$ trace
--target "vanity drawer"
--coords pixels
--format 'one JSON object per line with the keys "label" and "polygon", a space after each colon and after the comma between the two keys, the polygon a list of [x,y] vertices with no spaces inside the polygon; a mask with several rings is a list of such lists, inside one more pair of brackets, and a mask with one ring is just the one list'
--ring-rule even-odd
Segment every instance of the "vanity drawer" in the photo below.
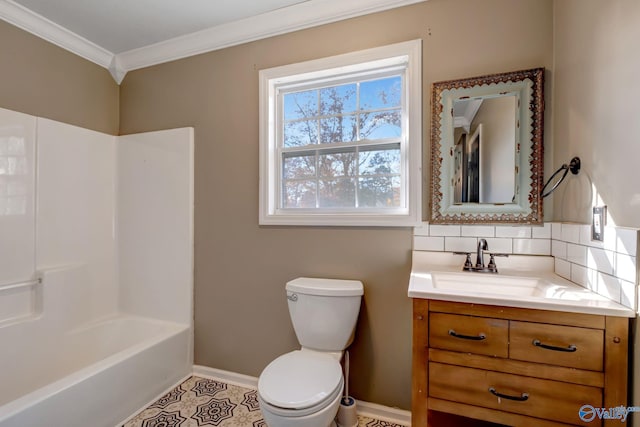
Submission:
{"label": "vanity drawer", "polygon": [[447,350],[507,358],[508,354],[508,335],[509,321],[502,319],[498,319],[441,313],[429,313],[429,347]]}
{"label": "vanity drawer", "polygon": [[602,406],[602,389],[598,388],[496,372],[429,362],[428,393],[430,397],[534,417],[578,425],[602,425],[597,418],[589,423],[581,421],[578,413],[580,408],[587,404],[597,408]]}
{"label": "vanity drawer", "polygon": [[603,371],[604,331],[593,329],[545,324],[510,321],[510,346],[509,357],[513,359],[597,371]]}

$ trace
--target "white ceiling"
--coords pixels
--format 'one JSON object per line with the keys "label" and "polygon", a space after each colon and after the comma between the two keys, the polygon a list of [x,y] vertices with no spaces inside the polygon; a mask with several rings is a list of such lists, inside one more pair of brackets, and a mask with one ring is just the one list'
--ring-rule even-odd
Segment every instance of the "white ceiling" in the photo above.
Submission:
{"label": "white ceiling", "polygon": [[115,54],[121,53],[208,28],[304,2],[309,0],[14,0],[14,2],[36,13]]}
{"label": "white ceiling", "polygon": [[0,18],[8,22],[109,69],[119,84],[127,71],[288,32],[427,0],[0,0]]}

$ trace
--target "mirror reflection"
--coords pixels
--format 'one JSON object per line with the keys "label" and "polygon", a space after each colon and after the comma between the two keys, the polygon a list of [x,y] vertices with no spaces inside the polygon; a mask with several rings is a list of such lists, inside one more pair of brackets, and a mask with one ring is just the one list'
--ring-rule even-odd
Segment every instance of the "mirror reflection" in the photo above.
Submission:
{"label": "mirror reflection", "polygon": [[432,96],[431,175],[431,223],[486,223],[493,222],[542,223],[542,200],[540,196],[543,168],[543,86],[544,68],[528,70],[433,83]]}
{"label": "mirror reflection", "polygon": [[515,203],[515,146],[517,125],[517,100],[515,95],[504,95],[481,97],[470,99],[456,100],[453,105],[454,125],[454,203]]}

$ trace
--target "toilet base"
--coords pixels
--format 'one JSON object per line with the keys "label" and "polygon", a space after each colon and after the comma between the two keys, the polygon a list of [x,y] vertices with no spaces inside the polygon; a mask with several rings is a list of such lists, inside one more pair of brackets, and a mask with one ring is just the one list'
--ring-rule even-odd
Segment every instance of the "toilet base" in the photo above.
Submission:
{"label": "toilet base", "polygon": [[[290,417],[278,415],[274,413],[270,410],[271,407],[263,401],[258,389],[258,400],[265,424],[270,427],[316,427],[320,426],[337,427],[335,420],[339,407],[341,396],[339,392],[335,399],[327,406],[319,411],[311,414],[299,417]],[[329,422],[328,425],[323,423]]]}

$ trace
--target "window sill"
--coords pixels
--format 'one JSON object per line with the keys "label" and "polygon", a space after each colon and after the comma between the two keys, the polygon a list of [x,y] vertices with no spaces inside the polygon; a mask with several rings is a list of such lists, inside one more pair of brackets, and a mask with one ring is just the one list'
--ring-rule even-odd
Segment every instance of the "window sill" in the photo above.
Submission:
{"label": "window sill", "polygon": [[342,213],[340,214],[292,214],[262,215],[259,220],[259,225],[290,226],[336,226],[359,227],[413,227],[418,226],[422,223],[422,219],[411,215],[380,215],[346,214]]}

